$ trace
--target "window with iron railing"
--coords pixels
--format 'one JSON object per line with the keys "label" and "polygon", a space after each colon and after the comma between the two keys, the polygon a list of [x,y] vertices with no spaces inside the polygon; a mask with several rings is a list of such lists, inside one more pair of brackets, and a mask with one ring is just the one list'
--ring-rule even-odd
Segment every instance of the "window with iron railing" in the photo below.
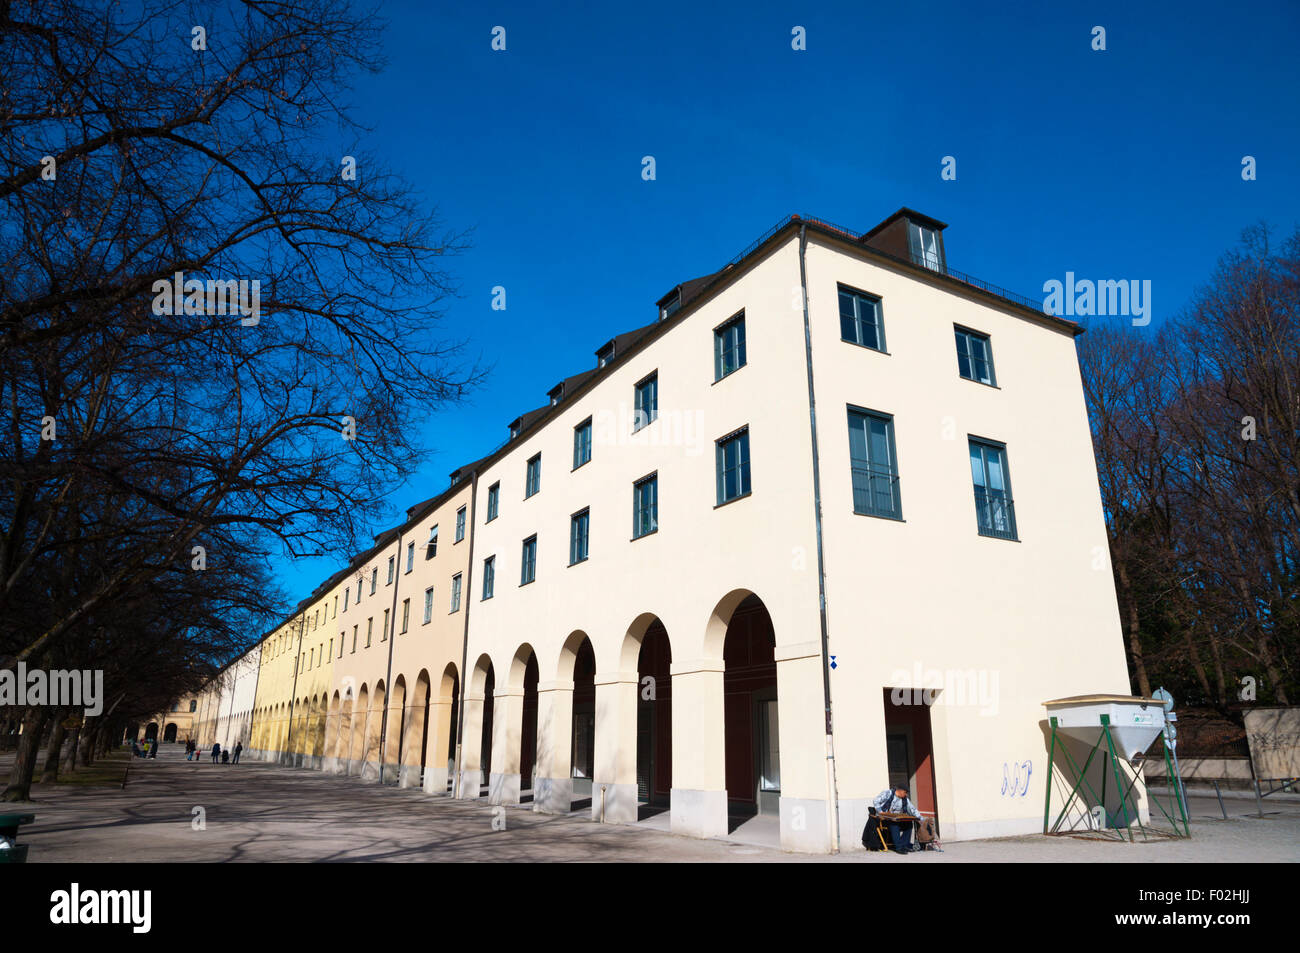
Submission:
{"label": "window with iron railing", "polygon": [[973,439],[969,443],[970,458],[979,533],[985,536],[1011,540],[1017,540],[1017,529],[1007,467],[1006,446]]}
{"label": "window with iron railing", "polygon": [[897,519],[901,519],[901,497],[895,447],[893,418],[888,415],[850,406],[848,410],[849,439],[854,513]]}

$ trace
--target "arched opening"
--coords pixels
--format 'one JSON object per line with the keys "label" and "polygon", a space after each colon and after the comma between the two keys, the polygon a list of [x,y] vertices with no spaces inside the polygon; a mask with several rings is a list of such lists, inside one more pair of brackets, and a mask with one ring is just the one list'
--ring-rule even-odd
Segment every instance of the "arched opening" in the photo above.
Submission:
{"label": "arched opening", "polygon": [[145,741],[156,741],[158,736],[158,731],[159,729],[157,723],[151,722],[146,726],[145,733]]}
{"label": "arched opening", "polygon": [[367,686],[363,683],[353,704],[351,717],[352,733],[350,748],[348,774],[353,775],[360,775],[363,771],[365,761],[366,739],[369,705],[369,691]]}
{"label": "arched opening", "polygon": [[176,741],[177,733],[177,727],[175,723],[167,723],[164,730],[163,739],[165,743],[173,743]]}
{"label": "arched opening", "polygon": [[425,717],[423,753],[424,764],[423,777],[423,791],[433,794],[445,794],[453,787],[456,751],[456,733],[459,723],[459,681],[454,663],[448,663],[440,678],[435,692],[431,685]]}
{"label": "arched opening", "polygon": [[491,769],[491,754],[494,714],[495,673],[490,657],[485,654],[479,657],[469,678],[465,701],[459,784],[456,791],[461,798],[478,798],[483,794]]}
{"label": "arched opening", "polygon": [[399,785],[405,787],[421,785],[425,768],[428,709],[430,698],[430,682],[428,672],[422,669],[418,674],[403,717],[403,731]]}
{"label": "arched opening", "polygon": [[724,671],[725,780],[727,793],[728,827],[731,831],[755,815],[779,815],[780,781],[777,704],[777,681],[774,628],[767,609],[756,595],[749,593],[738,600],[727,617],[723,649]]}
{"label": "arched opening", "polygon": [[384,681],[382,679],[377,682],[372,694],[368,712],[364,761],[362,772],[363,779],[378,779],[378,771],[381,755],[380,744],[383,727],[383,714],[387,699],[387,693]]}
{"label": "arched opening", "polygon": [[384,765],[384,780],[388,783],[398,783],[400,779],[400,766],[402,762],[405,724],[406,720],[407,685],[404,675],[399,674],[394,681],[390,700],[388,704],[387,719],[384,730],[385,736],[383,761]]}
{"label": "arched opening", "polygon": [[572,768],[574,809],[580,808],[582,799],[589,799],[592,795],[592,784],[595,773],[596,727],[596,693],[595,686],[596,664],[594,651],[589,638],[583,636],[575,654],[573,672],[573,689],[571,763]]}
{"label": "arched opening", "polygon": [[495,703],[492,750],[492,767],[488,775],[489,797],[493,804],[516,804],[521,802],[525,790],[531,797],[536,753],[536,721],[538,669],[535,653],[527,642],[517,649],[511,662],[508,678]]}
{"label": "arched opening", "polygon": [[672,740],[671,647],[667,632],[661,621],[656,617],[646,629],[640,645],[637,664],[636,777],[639,820],[662,812],[669,808],[672,783]]}
{"label": "arched opening", "polygon": [[340,710],[340,696],[336,690],[330,698],[326,723],[325,742],[325,757],[323,765],[324,770],[331,773],[337,772],[339,740]]}

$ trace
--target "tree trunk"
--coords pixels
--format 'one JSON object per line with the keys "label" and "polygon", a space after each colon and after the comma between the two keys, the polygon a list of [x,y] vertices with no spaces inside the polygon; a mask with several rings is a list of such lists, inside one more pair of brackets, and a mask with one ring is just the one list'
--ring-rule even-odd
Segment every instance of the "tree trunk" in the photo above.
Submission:
{"label": "tree trunk", "polygon": [[60,710],[55,713],[55,722],[52,729],[41,778],[41,784],[57,782],[61,751],[67,733],[64,722],[68,712]]}
{"label": "tree trunk", "polygon": [[27,711],[8,785],[0,795],[0,801],[9,802],[30,800],[30,790],[33,776],[39,753],[40,739],[49,717],[49,709],[44,706],[37,706]]}
{"label": "tree trunk", "polygon": [[71,729],[67,745],[67,753],[63,761],[63,770],[67,772],[75,771],[76,765],[76,758],[81,731],[81,724],[79,723]]}
{"label": "tree trunk", "polygon": [[80,766],[87,767],[93,763],[92,749],[96,731],[98,727],[98,719],[93,719],[96,723],[91,725],[92,719],[87,717],[81,730],[77,752],[77,762]]}
{"label": "tree trunk", "polygon": [[1126,615],[1125,623],[1129,645],[1129,649],[1140,696],[1150,698],[1151,688],[1145,665],[1141,641],[1141,631],[1138,611],[1124,558],[1118,552],[1114,563],[1120,586],[1120,599]]}

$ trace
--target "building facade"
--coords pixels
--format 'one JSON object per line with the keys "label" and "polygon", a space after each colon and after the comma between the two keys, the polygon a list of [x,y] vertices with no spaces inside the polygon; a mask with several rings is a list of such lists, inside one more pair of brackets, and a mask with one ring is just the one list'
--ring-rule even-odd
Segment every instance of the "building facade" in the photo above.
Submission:
{"label": "building facade", "polygon": [[865,234],[791,216],[718,272],[673,287],[650,322],[602,344],[589,367],[558,382],[542,405],[511,422],[506,444],[453,474],[453,483],[323,585],[262,643],[250,728],[259,756],[543,811],[589,810],[593,820],[627,824],[664,811],[674,832],[723,837],[750,819],[767,817],[787,850],[856,848],[872,797],[900,782],[953,840],[1038,831],[1046,770],[1043,699],[1129,689],[1092,447],[1074,341],[1080,328],[946,267],[942,223],[905,208]]}

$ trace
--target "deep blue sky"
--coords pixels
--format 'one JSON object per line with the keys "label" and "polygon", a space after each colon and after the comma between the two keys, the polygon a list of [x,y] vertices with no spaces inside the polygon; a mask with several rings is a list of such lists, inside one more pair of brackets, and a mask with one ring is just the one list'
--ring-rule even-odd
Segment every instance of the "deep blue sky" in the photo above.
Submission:
{"label": "deep blue sky", "polygon": [[[364,144],[416,186],[452,228],[474,227],[473,249],[447,263],[461,290],[437,333],[466,338],[495,372],[470,403],[435,416],[423,441],[433,452],[418,478],[390,492],[394,513],[445,488],[449,471],[500,444],[511,418],[545,402],[545,392],[563,377],[593,365],[595,348],[615,334],[654,320],[654,302],[677,282],[715,270],[785,215],[800,212],[864,231],[904,204],[950,223],[945,238],[949,266],[1038,299],[1045,281],[1073,270],[1079,277],[1151,279],[1155,320],[1180,308],[1245,226],[1263,219],[1288,233],[1300,223],[1297,44],[1300,5],[1294,0],[1245,4],[1098,2],[865,4],[735,3],[726,12],[704,2],[571,6],[531,3],[456,6],[419,1],[385,3],[387,70],[358,82],[353,116],[372,130]],[[281,583],[297,600],[340,565],[341,557],[282,563]],[[1241,180],[1242,156],[1258,159],[1258,181]],[[791,28],[807,27],[807,51],[791,51]],[[507,288],[507,311],[489,308],[493,285]],[[939,179],[944,155],[957,158],[957,181]],[[641,181],[643,155],[657,158],[657,181]],[[491,51],[491,29],[506,27],[507,52]],[[1107,28],[1107,51],[1090,49],[1094,25]]]}

